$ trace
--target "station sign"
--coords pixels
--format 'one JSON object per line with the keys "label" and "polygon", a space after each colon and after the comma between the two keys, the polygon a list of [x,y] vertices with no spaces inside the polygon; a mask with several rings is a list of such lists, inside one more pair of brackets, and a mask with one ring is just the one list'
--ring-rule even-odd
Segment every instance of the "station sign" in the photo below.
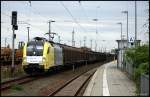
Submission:
{"label": "station sign", "polygon": [[128,41],[128,42],[133,43],[134,41],[134,37],[130,37]]}

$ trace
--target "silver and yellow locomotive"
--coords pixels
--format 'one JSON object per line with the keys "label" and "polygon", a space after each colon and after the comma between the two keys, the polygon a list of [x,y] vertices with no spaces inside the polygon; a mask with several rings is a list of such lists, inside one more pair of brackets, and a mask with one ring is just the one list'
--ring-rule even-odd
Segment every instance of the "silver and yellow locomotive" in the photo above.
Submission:
{"label": "silver and yellow locomotive", "polygon": [[62,48],[58,45],[53,44],[47,41],[46,39],[38,37],[35,37],[35,38],[24,45],[23,52],[23,61],[22,63],[24,71],[29,74],[35,73],[44,72],[51,68],[52,67],[60,65],[63,65],[63,59],[62,52]]}

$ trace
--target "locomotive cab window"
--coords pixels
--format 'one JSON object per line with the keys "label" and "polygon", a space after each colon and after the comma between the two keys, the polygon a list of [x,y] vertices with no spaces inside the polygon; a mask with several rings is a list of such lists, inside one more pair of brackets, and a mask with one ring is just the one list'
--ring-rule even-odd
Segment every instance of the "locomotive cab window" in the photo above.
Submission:
{"label": "locomotive cab window", "polygon": [[27,46],[27,56],[42,56],[43,54],[43,43],[42,42],[38,42],[32,41],[28,43]]}

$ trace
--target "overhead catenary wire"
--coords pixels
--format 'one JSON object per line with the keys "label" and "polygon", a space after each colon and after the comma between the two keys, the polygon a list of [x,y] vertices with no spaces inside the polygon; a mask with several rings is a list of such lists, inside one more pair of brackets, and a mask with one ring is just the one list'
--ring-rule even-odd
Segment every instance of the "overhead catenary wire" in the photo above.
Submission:
{"label": "overhead catenary wire", "polygon": [[85,17],[86,17],[86,22],[90,21],[89,22],[91,23],[91,21],[87,13],[87,12],[84,7],[83,4],[82,5],[80,1],[79,4],[83,12]]}
{"label": "overhead catenary wire", "polygon": [[[33,9],[31,9],[32,13],[33,13],[39,16],[40,16],[41,19],[45,19],[46,20],[42,22],[47,22],[46,18],[47,20],[47,17],[43,16],[39,13],[37,13],[38,12],[36,8],[32,6],[29,6]],[[57,28],[61,30],[62,28],[57,25]],[[34,12],[36,11],[36,13]],[[51,16],[50,18],[52,18]],[[56,26],[55,24],[54,26]],[[30,2],[31,4],[31,1]],[[28,3],[29,3],[29,2],[28,1]]]}
{"label": "overhead catenary wire", "polygon": [[[35,11],[34,10],[36,10],[36,12],[39,12],[34,8],[31,5],[30,7],[31,7],[30,10],[33,14],[40,16],[41,19],[45,19],[45,22],[47,21],[45,17],[40,15],[39,13],[35,13]],[[7,16],[11,18],[11,16],[6,14],[6,13],[1,12],[6,16]],[[39,28],[40,28],[34,25],[34,28],[37,28],[40,29],[41,31],[43,31],[42,29]],[[19,2],[20,4],[24,4],[25,2]],[[30,26],[33,26],[33,25],[31,25],[29,22],[28,24],[30,24]],[[10,9],[9,11],[11,11]],[[27,23],[27,21],[25,21]],[[57,28],[59,28],[58,26]],[[28,2],[29,3],[29,2]],[[25,7],[26,8],[26,7]],[[34,9],[34,10],[33,9]]]}
{"label": "overhead catenary wire", "polygon": [[[31,9],[32,13],[33,13],[39,16],[41,19],[45,19],[45,21],[44,22],[47,23],[47,20],[46,19],[47,17],[42,16],[39,13],[37,13],[37,10],[31,6],[30,6],[32,9]],[[57,25],[57,29],[61,30],[60,27],[58,27],[58,25]],[[34,12],[35,9],[36,13]],[[42,29],[41,31],[43,31]],[[33,10],[34,9],[34,10]]]}
{"label": "overhead catenary wire", "polygon": [[[28,23],[27,21],[20,21],[20,20],[18,20],[18,23],[20,23],[20,24],[28,24],[28,25],[33,26],[32,24]],[[11,20],[11,16],[3,12],[2,12],[3,15],[7,16],[7,17],[10,17]],[[41,30],[39,27],[35,27],[35,25],[34,25],[34,28],[37,28]],[[4,22],[4,23],[8,23],[8,22]],[[44,31],[42,30],[42,31]],[[3,23],[3,22],[2,23]]]}
{"label": "overhead catenary wire", "polygon": [[[41,29],[41,27],[35,25],[28,22],[32,22],[30,21],[25,20],[23,21],[19,21],[18,24],[25,24],[30,25],[30,26],[40,30],[43,32],[44,29]],[[31,6],[30,5],[30,9],[29,13],[31,13],[31,12],[36,15],[40,16],[41,20],[42,19],[47,19],[39,14],[41,13],[37,13],[38,11],[34,8]],[[3,12],[3,16],[4,15],[10,18],[11,21],[11,16]],[[19,3],[24,5],[25,2],[19,2]],[[24,6],[25,9],[27,6]],[[7,23],[5,22],[0,22],[3,23]],[[25,15],[23,14],[22,14],[23,16]],[[59,27],[56,28],[59,29]],[[9,23],[11,22],[6,22]],[[9,11],[11,11],[10,9]],[[35,12],[36,10],[36,14]],[[29,20],[31,20],[30,18]],[[46,21],[48,20],[44,20]],[[30,16],[31,16],[31,15],[30,14]],[[61,30],[61,29],[60,28],[60,30]]]}
{"label": "overhead catenary wire", "polygon": [[85,33],[86,31],[79,23],[76,19],[75,17],[74,19],[74,17],[69,10],[63,3],[61,0],[60,3],[65,9],[69,14],[77,25],[81,28],[82,28],[82,29]]}
{"label": "overhead catenary wire", "polygon": [[[43,15],[42,17],[39,13],[37,13],[38,12],[37,9],[36,9],[32,6],[29,6],[32,8],[30,10],[32,13],[37,15],[40,16],[41,19],[46,19]],[[57,26],[56,28],[60,30],[63,29],[56,24],[54,26],[54,27]],[[19,2],[20,4],[24,4],[26,2]],[[44,21],[46,22],[47,20]],[[28,3],[29,3],[29,2],[28,1]],[[36,13],[35,12],[36,10]],[[11,17],[11,16],[10,15],[10,17]],[[79,23],[79,25],[80,25],[80,24]],[[39,30],[39,27],[38,28]],[[84,28],[84,30],[85,30],[85,29]]]}
{"label": "overhead catenary wire", "polygon": [[87,12],[86,12],[84,7],[82,5],[80,1],[79,4],[83,11],[85,17],[87,17],[87,21],[89,17],[87,16]]}

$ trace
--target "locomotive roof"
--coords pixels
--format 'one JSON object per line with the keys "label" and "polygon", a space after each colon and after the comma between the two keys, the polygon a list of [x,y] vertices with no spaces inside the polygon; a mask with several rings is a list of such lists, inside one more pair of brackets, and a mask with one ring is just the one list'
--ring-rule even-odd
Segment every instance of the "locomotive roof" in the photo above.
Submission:
{"label": "locomotive roof", "polygon": [[29,45],[43,45],[45,43],[42,41],[30,41],[26,44]]}

